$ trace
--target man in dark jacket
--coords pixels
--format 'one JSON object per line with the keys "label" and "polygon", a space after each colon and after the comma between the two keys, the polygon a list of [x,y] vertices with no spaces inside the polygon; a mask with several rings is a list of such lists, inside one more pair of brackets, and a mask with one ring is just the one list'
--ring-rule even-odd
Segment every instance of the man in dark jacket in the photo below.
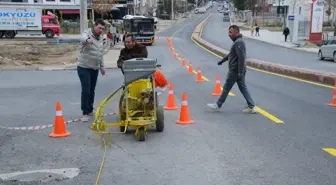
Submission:
{"label": "man in dark jacket", "polygon": [[125,35],[125,48],[123,48],[120,52],[119,58],[117,62],[118,69],[119,67],[124,75],[124,72],[122,68],[122,65],[124,61],[135,58],[147,58],[148,54],[146,47],[146,46],[139,44],[135,43],[135,40],[133,36],[129,34]]}
{"label": "man in dark jacket", "polygon": [[287,38],[290,33],[290,31],[288,27],[287,27],[283,30],[283,34],[285,37],[285,42],[287,42]]}
{"label": "man in dark jacket", "polygon": [[221,95],[215,104],[208,104],[208,106],[215,110],[219,110],[222,106],[234,84],[237,82],[240,91],[243,95],[247,102],[247,107],[242,111],[245,113],[251,113],[253,114],[257,112],[254,103],[252,99],[245,83],[246,66],[245,62],[246,54],[246,46],[244,42],[240,33],[239,27],[235,25],[229,26],[229,35],[233,42],[229,54],[225,56],[222,60],[218,62],[218,65],[222,65],[224,62],[229,61],[229,70],[226,81],[223,87],[223,90]]}

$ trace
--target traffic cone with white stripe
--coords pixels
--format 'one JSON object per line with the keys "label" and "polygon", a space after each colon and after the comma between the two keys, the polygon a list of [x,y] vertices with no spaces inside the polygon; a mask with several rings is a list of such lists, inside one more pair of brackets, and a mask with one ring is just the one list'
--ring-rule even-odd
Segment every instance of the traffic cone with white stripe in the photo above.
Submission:
{"label": "traffic cone with white stripe", "polygon": [[332,101],[329,105],[329,106],[336,107],[336,80],[335,82],[333,94]]}
{"label": "traffic cone with white stripe", "polygon": [[190,60],[188,68],[188,72],[189,74],[193,74],[193,72],[192,61]]}
{"label": "traffic cone with white stripe", "polygon": [[172,84],[169,84],[169,89],[167,103],[165,107],[163,108],[166,110],[176,110],[180,107],[177,106],[176,107],[174,95],[173,88]]}
{"label": "traffic cone with white stripe", "polygon": [[182,102],[180,114],[179,120],[176,121],[177,124],[193,124],[194,122],[194,120],[191,120],[190,117],[188,108],[187,97],[186,92],[183,92],[182,98]]}
{"label": "traffic cone with white stripe", "polygon": [[212,94],[212,96],[220,96],[222,92],[221,88],[220,79],[219,75],[216,75],[216,81],[214,91]]}
{"label": "traffic cone with white stripe", "polygon": [[174,52],[174,57],[173,55],[174,59],[177,59],[177,54],[178,53]]}
{"label": "traffic cone with white stripe", "polygon": [[170,45],[170,52],[174,52],[174,47],[173,49],[172,45]]}
{"label": "traffic cone with white stripe", "polygon": [[66,123],[65,125],[63,114],[61,105],[59,101],[58,101],[56,105],[56,113],[54,125],[54,129],[53,133],[51,133],[50,132],[49,137],[55,138],[66,137],[71,135],[71,133],[66,130]]}
{"label": "traffic cone with white stripe", "polygon": [[202,74],[200,68],[201,67],[198,67],[196,79],[196,82],[203,82],[204,80],[202,76]]}
{"label": "traffic cone with white stripe", "polygon": [[185,63],[185,57],[183,56],[181,61],[181,65],[183,68],[186,64]]}

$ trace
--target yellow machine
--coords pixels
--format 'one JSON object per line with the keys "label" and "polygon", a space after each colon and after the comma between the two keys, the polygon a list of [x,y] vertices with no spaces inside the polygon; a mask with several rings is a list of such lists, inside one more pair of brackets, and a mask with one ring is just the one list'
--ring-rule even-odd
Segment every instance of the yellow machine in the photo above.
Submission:
{"label": "yellow machine", "polygon": [[[95,119],[92,125],[92,130],[96,131],[98,135],[102,136],[111,135],[111,132],[106,131],[108,127],[119,127],[120,131],[119,133],[126,133],[130,127],[135,127],[135,135],[139,141],[145,141],[148,126],[156,127],[156,131],[162,132],[164,129],[164,112],[163,107],[158,104],[157,97],[158,97],[155,88],[155,82],[153,74],[160,65],[156,65],[156,60],[148,59],[133,59],[131,60],[125,61],[123,65],[125,81],[125,85],[119,88],[104,99],[97,108],[95,115]],[[104,113],[106,106],[121,92],[118,109],[118,123],[106,123],[104,117]]]}

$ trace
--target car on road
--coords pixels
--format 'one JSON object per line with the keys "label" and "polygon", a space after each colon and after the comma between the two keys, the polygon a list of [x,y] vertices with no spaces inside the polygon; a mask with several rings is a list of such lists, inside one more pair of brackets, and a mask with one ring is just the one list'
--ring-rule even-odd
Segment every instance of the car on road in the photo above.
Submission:
{"label": "car on road", "polygon": [[334,62],[336,62],[336,39],[332,39],[332,40],[325,41],[325,43],[321,46],[320,47],[318,53],[318,58],[321,60],[325,60],[323,59],[328,58],[333,59]]}
{"label": "car on road", "polygon": [[199,8],[198,13],[202,14],[205,13],[206,13],[206,9],[204,8]]}
{"label": "car on road", "polygon": [[223,16],[223,22],[230,22],[230,12],[228,11],[224,11]]}

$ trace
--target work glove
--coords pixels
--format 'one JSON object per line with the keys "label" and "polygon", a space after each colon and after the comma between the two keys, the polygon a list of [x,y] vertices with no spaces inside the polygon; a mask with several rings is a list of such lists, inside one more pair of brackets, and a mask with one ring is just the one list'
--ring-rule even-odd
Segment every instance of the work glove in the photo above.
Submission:
{"label": "work glove", "polygon": [[219,61],[218,63],[217,61],[217,65],[222,65],[223,63],[223,61]]}

